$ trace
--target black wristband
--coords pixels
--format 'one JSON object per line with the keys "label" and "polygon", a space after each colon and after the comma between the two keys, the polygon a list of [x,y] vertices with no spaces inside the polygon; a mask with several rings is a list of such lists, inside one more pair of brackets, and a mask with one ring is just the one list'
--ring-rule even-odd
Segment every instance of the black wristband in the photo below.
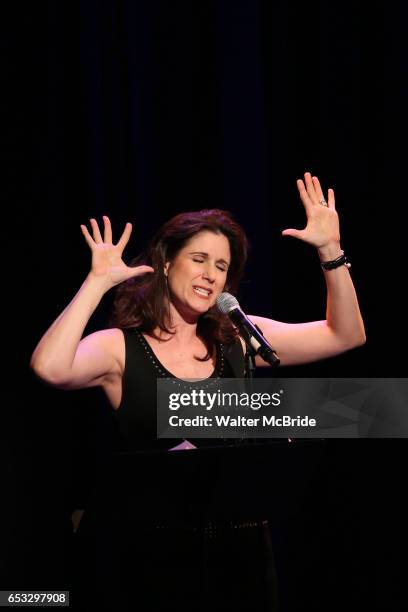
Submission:
{"label": "black wristband", "polygon": [[351,267],[351,265],[348,261],[346,256],[342,250],[342,253],[337,259],[329,261],[323,262],[321,262],[321,267],[326,270],[332,270],[343,265],[347,265],[345,266],[349,268]]}

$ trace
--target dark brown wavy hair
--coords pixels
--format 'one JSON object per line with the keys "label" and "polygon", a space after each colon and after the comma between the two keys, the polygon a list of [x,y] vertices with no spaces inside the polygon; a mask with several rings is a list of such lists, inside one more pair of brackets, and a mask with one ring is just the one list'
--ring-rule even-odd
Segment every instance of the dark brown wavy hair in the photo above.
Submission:
{"label": "dark brown wavy hair", "polygon": [[[217,209],[206,209],[201,211],[181,213],[169,220],[160,228],[151,241],[146,252],[133,259],[129,265],[133,266],[145,264],[151,266],[156,271],[129,280],[119,285],[116,291],[110,324],[115,327],[126,328],[136,327],[158,339],[154,332],[156,327],[169,334],[175,333],[168,329],[169,317],[168,303],[169,293],[164,271],[166,262],[173,260],[179,252],[194,235],[205,230],[225,235],[230,243],[231,259],[224,290],[236,296],[244,271],[249,247],[249,243],[244,231],[228,211]],[[207,355],[201,361],[209,360],[213,354],[216,341],[229,344],[236,338],[237,334],[228,317],[220,312],[215,304],[199,317],[197,324],[197,335],[203,339],[207,349]]]}

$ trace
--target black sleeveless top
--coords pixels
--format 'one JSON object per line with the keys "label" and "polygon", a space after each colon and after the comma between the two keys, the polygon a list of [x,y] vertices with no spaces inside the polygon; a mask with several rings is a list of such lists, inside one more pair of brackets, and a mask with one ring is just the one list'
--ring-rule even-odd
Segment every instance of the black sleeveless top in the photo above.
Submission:
{"label": "black sleeveless top", "polygon": [[[138,328],[123,329],[125,344],[125,368],[122,383],[122,396],[121,403],[118,409],[113,411],[118,435],[115,451],[167,450],[180,443],[182,439],[158,439],[156,433],[156,399],[157,393],[156,382],[158,378],[176,378],[160,362]],[[245,371],[245,361],[241,343],[238,338],[228,346],[217,342],[217,355],[215,369],[210,377],[200,381],[200,387],[213,384],[219,378],[243,378]],[[207,446],[220,442],[213,440],[193,440],[195,446]]]}
{"label": "black sleeveless top", "polygon": [[[232,466],[231,461],[223,463],[223,452],[168,453],[164,451],[178,444],[182,440],[156,439],[156,380],[161,377],[177,379],[160,362],[140,332],[135,329],[123,329],[126,351],[122,399],[119,409],[112,412],[120,431],[122,452],[110,454],[111,461],[100,471],[76,535],[72,604],[75,610],[99,609],[131,612],[138,606],[145,611],[145,600],[157,612],[179,609],[181,601],[193,602],[196,608],[238,610],[242,601],[248,602],[245,610],[269,611],[277,609],[271,604],[275,591],[272,556],[267,522],[249,514],[245,521],[237,519],[235,498],[246,492],[231,489],[229,471],[225,466]],[[217,378],[242,378],[244,374],[244,355],[240,340],[227,346],[218,344],[215,371],[199,385],[213,384]],[[234,440],[191,440],[197,446],[234,446]],[[222,483],[227,484],[227,493],[219,494]]]}

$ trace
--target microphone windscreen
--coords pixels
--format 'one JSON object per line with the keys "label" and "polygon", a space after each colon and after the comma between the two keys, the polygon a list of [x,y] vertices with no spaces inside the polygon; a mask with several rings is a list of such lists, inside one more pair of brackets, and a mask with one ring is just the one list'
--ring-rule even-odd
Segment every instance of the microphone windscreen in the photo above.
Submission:
{"label": "microphone windscreen", "polygon": [[217,307],[223,314],[227,314],[234,309],[239,308],[239,304],[237,299],[229,293],[225,292],[219,295],[216,300]]}

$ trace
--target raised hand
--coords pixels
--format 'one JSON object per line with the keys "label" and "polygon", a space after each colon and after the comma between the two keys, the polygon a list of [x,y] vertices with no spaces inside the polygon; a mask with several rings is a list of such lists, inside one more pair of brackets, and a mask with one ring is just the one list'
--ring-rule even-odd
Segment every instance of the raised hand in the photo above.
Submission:
{"label": "raised hand", "polygon": [[103,216],[104,228],[104,232],[103,239],[96,219],[90,219],[92,230],[92,237],[85,225],[81,225],[81,229],[86,241],[92,252],[92,264],[90,275],[106,282],[106,288],[108,289],[130,278],[155,271],[152,267],[145,265],[134,267],[130,267],[125,264],[122,258],[123,251],[129,240],[132,231],[132,227],[131,223],[127,223],[123,232],[118,242],[113,245],[112,238],[112,230],[110,221],[107,216]]}
{"label": "raised hand", "polygon": [[308,243],[320,249],[333,244],[339,244],[340,240],[339,218],[335,208],[335,199],[333,189],[329,189],[327,203],[324,197],[319,181],[317,177],[314,177],[308,172],[304,174],[305,183],[302,179],[297,180],[297,185],[301,199],[305,208],[307,217],[307,225],[303,230],[299,230],[291,228],[282,231],[282,235],[295,237]]}

